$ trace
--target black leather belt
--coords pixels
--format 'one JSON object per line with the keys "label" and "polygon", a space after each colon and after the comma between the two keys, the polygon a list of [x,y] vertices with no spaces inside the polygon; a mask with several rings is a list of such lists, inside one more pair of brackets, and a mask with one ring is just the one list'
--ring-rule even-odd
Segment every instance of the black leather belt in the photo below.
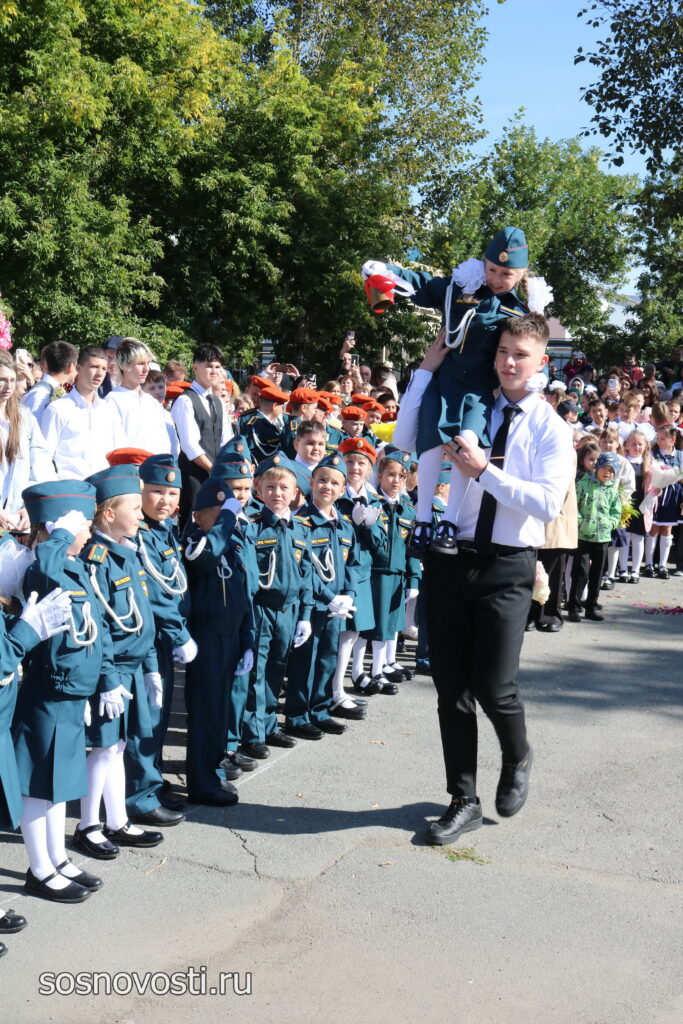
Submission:
{"label": "black leather belt", "polygon": [[532,551],[536,549],[529,546],[522,547],[502,545],[493,543],[483,546],[476,545],[473,541],[463,540],[457,540],[458,552],[467,555],[479,555],[483,556],[500,555],[509,555],[527,551]]}

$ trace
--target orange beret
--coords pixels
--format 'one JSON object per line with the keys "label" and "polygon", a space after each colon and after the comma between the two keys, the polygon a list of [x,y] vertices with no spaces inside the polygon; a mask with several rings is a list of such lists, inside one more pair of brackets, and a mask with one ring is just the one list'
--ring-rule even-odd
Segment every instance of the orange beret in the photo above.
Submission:
{"label": "orange beret", "polygon": [[154,454],[148,451],[131,447],[119,448],[107,453],[106,457],[110,466],[123,465],[139,465]]}
{"label": "orange beret", "polygon": [[256,375],[250,377],[250,384],[254,385],[260,388],[268,387],[273,383],[266,378]]}
{"label": "orange beret", "polygon": [[336,407],[332,402],[325,397],[321,395],[318,400],[317,408],[327,413],[330,413],[334,411]]}
{"label": "orange beret", "polygon": [[176,398],[191,386],[191,382],[185,381],[174,381],[166,385],[166,395],[167,399],[174,399]]}
{"label": "orange beret", "polygon": [[338,448],[339,452],[343,455],[350,454],[361,454],[368,458],[373,465],[376,460],[376,451],[373,445],[365,438],[360,437],[358,438],[347,438],[341,442]]}
{"label": "orange beret", "polygon": [[290,402],[294,404],[313,404],[318,403],[319,393],[311,388],[297,388],[290,393]]}
{"label": "orange beret", "polygon": [[372,402],[374,400],[368,395],[359,393],[351,395],[351,400],[352,404],[358,407],[364,407],[368,402]]}
{"label": "orange beret", "polygon": [[364,410],[353,405],[350,405],[341,410],[341,417],[343,420],[358,421],[365,421],[366,417],[366,413]]}
{"label": "orange beret", "polygon": [[370,411],[378,411],[384,413],[385,411],[384,406],[380,403],[374,399],[369,398],[366,402],[363,407],[366,413]]}
{"label": "orange beret", "polygon": [[343,399],[341,395],[331,392],[324,392],[319,392],[319,396],[320,395],[325,398],[334,405],[338,407],[343,406]]}
{"label": "orange beret", "polygon": [[385,423],[388,422],[394,422],[397,418],[397,413],[393,412],[385,411],[382,415],[381,422]]}
{"label": "orange beret", "polygon": [[260,392],[259,398],[269,401],[280,403],[287,403],[289,396],[288,394],[272,384],[268,384],[267,386],[263,387]]}

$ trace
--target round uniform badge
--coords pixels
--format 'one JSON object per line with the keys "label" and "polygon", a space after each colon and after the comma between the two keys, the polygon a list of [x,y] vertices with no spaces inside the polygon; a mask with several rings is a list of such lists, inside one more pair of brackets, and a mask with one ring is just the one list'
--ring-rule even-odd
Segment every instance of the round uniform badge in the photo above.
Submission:
{"label": "round uniform badge", "polygon": [[338,456],[334,456],[332,460],[332,464],[334,465],[338,465],[340,461],[340,460]]}
{"label": "round uniform badge", "polygon": [[139,481],[139,485],[141,492],[144,488],[144,483],[142,479],[140,479]]}
{"label": "round uniform badge", "polygon": [[509,258],[508,253],[504,251],[504,252],[500,253],[499,257],[499,261],[503,264],[507,262]]}
{"label": "round uniform badge", "polygon": [[222,502],[225,501],[225,493],[222,491],[218,491],[216,495],[217,500]]}
{"label": "round uniform badge", "polygon": [[242,444],[238,444],[235,448],[236,452],[241,453],[244,451],[244,445]]}
{"label": "round uniform badge", "polygon": [[279,455],[275,455],[274,457],[273,455],[273,463],[278,466],[281,460]]}
{"label": "round uniform badge", "polygon": [[171,483],[175,481],[176,475],[174,471],[170,471],[166,476],[167,482]]}
{"label": "round uniform badge", "polygon": [[242,475],[247,475],[248,471],[247,465],[243,465],[240,467],[240,471]]}
{"label": "round uniform badge", "polygon": [[363,442],[360,438],[356,443],[357,450],[358,449],[362,449],[364,446]]}

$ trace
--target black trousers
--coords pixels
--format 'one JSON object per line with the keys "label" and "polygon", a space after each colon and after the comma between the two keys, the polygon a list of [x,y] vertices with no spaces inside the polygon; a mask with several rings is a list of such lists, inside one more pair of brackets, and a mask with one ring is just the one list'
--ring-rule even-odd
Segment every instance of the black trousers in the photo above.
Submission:
{"label": "black trousers", "polygon": [[478,735],[476,705],[477,701],[493,725],[500,743],[504,763],[517,763],[528,753],[524,709],[518,695],[516,677],[535,576],[536,550],[507,554],[481,555],[461,552],[457,555],[429,555],[425,558],[423,582],[431,669],[438,696],[438,711],[448,791],[455,798],[476,796]]}
{"label": "black trousers", "polygon": [[577,550],[574,555],[572,568],[570,594],[568,600],[568,610],[580,613],[581,609],[581,599],[586,583],[589,584],[585,606],[586,610],[594,610],[598,600],[607,548],[607,543],[602,543],[579,540]]}

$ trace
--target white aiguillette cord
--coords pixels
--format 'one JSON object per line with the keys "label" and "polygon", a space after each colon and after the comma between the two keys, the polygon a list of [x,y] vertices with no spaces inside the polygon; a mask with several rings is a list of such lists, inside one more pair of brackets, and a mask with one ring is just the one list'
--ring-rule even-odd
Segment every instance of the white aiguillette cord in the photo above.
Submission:
{"label": "white aiguillette cord", "polygon": [[[173,557],[171,561],[173,571],[170,576],[164,576],[152,563],[140,533],[138,533],[138,549],[144,566],[149,575],[154,579],[165,592],[171,595],[183,595],[187,590],[187,578],[177,558]],[[172,585],[177,582],[177,587]]]}
{"label": "white aiguillette cord", "polygon": [[[90,572],[92,587],[98,599],[111,619],[123,632],[131,634],[140,632],[144,623],[144,619],[137,605],[132,587],[126,588],[128,592],[129,610],[127,615],[123,619],[119,617],[109,605],[104,596],[97,580],[97,571],[95,566],[90,566]],[[126,626],[125,622],[132,618],[134,619],[134,626]]]}

